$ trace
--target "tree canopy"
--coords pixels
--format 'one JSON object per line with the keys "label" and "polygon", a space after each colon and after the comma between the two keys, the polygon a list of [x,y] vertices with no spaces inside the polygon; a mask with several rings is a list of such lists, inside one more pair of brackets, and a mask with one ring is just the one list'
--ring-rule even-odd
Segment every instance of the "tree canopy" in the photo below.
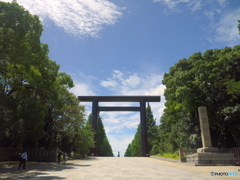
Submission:
{"label": "tree canopy", "polygon": [[89,149],[93,144],[93,133],[91,133],[90,128],[86,128],[85,110],[83,106],[79,105],[78,98],[67,90],[74,86],[71,77],[65,73],[59,71],[60,66],[54,61],[50,60],[48,56],[49,50],[47,44],[41,43],[40,39],[43,28],[37,15],[32,15],[15,1],[11,3],[0,2],[0,118],[1,122],[0,131],[0,146],[16,148],[49,148],[58,147],[67,151],[75,150],[80,151],[82,144],[86,143]]}
{"label": "tree canopy", "polygon": [[207,106],[212,141],[213,147],[226,148],[240,146],[240,123],[238,119],[240,112],[240,93],[239,89],[240,77],[240,46],[236,46],[232,48],[227,47],[223,49],[208,50],[203,53],[194,53],[190,58],[180,60],[172,67],[170,69],[169,73],[165,73],[163,83],[167,87],[164,94],[166,99],[164,114],[161,118],[161,123],[159,129],[159,152],[169,152],[177,150],[178,147],[193,148],[198,148],[202,146],[201,143],[199,120],[197,110],[199,106]]}

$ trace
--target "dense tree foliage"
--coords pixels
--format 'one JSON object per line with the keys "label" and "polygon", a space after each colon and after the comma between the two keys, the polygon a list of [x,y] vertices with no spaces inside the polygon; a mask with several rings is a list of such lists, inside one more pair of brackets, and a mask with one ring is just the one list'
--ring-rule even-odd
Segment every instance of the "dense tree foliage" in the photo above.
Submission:
{"label": "dense tree foliage", "polygon": [[126,157],[132,157],[141,156],[141,125],[139,124],[137,129],[137,133],[136,131],[134,138],[130,144],[129,144],[127,149],[124,155]]}
{"label": "dense tree foliage", "polygon": [[128,146],[124,155],[124,157],[131,157],[131,144],[128,144]]}
{"label": "dense tree foliage", "polygon": [[49,59],[48,54],[49,50],[47,44],[40,43],[40,39],[43,28],[37,16],[32,15],[21,6],[14,1],[11,3],[0,2],[0,119],[1,123],[0,130],[0,146],[16,148],[49,148],[58,147],[67,151],[74,150],[78,152],[83,144],[87,144],[89,149],[93,143],[93,135],[89,128],[85,128],[85,112],[84,107],[80,105],[77,98],[67,90],[73,86],[73,82],[70,76],[64,73],[58,71],[60,66],[53,61]]}
{"label": "dense tree foliage", "polygon": [[[97,155],[100,156],[110,156],[110,157],[114,156],[112,150],[112,148],[109,142],[105,132],[104,126],[102,120],[102,119],[99,115],[98,117],[97,128],[97,132],[95,132],[96,134],[96,141],[95,145],[96,143]],[[93,124],[91,123],[92,121],[92,114],[90,114],[88,120],[88,124]]]}
{"label": "dense tree foliage", "polygon": [[194,53],[190,58],[181,60],[171,67],[169,73],[165,73],[163,83],[166,87],[165,94],[166,102],[165,104],[166,108],[162,117],[161,118],[161,124],[159,128],[159,148],[159,152],[168,152],[175,151],[178,147],[193,148],[198,148],[202,146],[201,143],[199,121],[197,109],[200,106],[207,106],[212,141],[213,147],[226,148],[240,146],[240,123],[239,119],[240,113],[240,93],[239,89],[240,77],[240,46],[234,46],[236,47],[222,49],[208,50],[203,53]]}
{"label": "dense tree foliage", "polygon": [[147,127],[147,136],[148,148],[150,152],[150,155],[154,144],[157,143],[156,136],[157,138],[157,132],[158,134],[157,129],[156,120],[153,115],[151,108],[151,107],[148,102],[148,104],[146,109],[146,113]]}
{"label": "dense tree foliage", "polygon": [[[151,108],[151,107],[148,103],[147,109],[146,107],[146,112],[147,130],[147,135],[148,147],[151,154],[151,150],[154,144],[158,143],[157,138],[158,133],[157,128],[156,121],[153,115]],[[141,156],[141,124],[139,124],[137,130],[136,134],[135,134],[134,138],[130,144],[129,144],[127,148],[124,156],[126,157],[133,156]]]}

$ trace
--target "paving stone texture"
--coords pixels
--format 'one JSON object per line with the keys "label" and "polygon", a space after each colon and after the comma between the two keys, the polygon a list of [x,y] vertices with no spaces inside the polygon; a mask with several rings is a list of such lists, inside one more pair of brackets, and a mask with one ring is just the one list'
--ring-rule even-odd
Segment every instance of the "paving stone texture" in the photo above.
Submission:
{"label": "paving stone texture", "polygon": [[[17,170],[18,162],[0,162],[0,179],[8,179],[17,180],[21,179],[42,180],[61,180],[59,179],[82,180],[201,180],[224,179],[229,179],[233,180],[240,179],[240,166],[193,166],[189,164],[184,164],[177,161],[167,161],[160,158],[136,157],[89,157],[87,158],[78,160],[68,161],[65,165],[52,162],[27,162],[25,170]],[[211,172],[234,172],[238,173],[238,176],[211,176]]]}

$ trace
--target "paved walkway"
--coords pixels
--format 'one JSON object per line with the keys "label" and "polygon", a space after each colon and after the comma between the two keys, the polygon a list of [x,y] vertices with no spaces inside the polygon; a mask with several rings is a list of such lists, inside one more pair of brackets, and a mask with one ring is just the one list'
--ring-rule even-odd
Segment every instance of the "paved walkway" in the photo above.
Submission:
{"label": "paved walkway", "polygon": [[[200,180],[223,179],[232,179],[230,180],[240,179],[240,170],[240,166],[193,166],[176,162],[174,161],[171,162],[159,159],[139,157],[93,157],[80,160],[69,161],[64,165],[59,165],[55,163],[47,163],[27,162],[26,170],[17,170],[18,162],[0,162],[0,179],[9,179],[16,180],[14,179],[48,180],[57,179],[55,180],[63,179],[80,180],[78,179],[87,180],[156,180],[160,179],[173,180]],[[211,171],[216,172],[237,172],[239,175],[238,177],[219,177],[210,175]]]}

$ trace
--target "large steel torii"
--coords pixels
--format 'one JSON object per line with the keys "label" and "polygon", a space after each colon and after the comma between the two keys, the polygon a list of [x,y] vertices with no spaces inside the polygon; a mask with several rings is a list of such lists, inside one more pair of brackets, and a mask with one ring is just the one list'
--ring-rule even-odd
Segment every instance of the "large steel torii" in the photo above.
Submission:
{"label": "large steel torii", "polygon": [[[141,134],[141,150],[142,148],[141,155],[142,157],[146,157],[149,156],[149,151],[147,141],[147,132],[146,111],[146,102],[160,102],[160,96],[78,96],[78,99],[82,102],[92,102],[92,126],[95,131],[97,131],[97,123],[98,113],[101,111],[140,111]],[[100,102],[138,102],[140,103],[140,107],[113,107],[109,106],[105,107],[101,107],[97,104]],[[91,151],[91,155],[97,156],[97,149],[92,147]],[[95,135],[95,139],[96,141],[96,137]]]}

